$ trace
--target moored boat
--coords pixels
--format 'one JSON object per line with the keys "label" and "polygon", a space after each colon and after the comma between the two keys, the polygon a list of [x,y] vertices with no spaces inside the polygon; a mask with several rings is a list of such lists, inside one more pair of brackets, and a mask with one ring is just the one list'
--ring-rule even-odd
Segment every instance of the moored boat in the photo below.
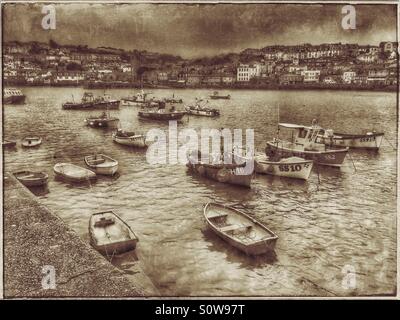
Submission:
{"label": "moored boat", "polygon": [[210,202],[205,205],[203,214],[209,228],[220,237],[234,247],[248,255],[259,255],[274,251],[278,236],[264,225],[247,214],[237,209],[216,203]]}
{"label": "moored boat", "polygon": [[81,182],[88,181],[96,179],[96,173],[92,171],[85,168],[80,167],[73,164],[67,163],[57,163],[53,168],[55,173],[57,177],[63,178],[70,181],[75,182]]}
{"label": "moored boat", "polygon": [[348,148],[334,147],[336,146],[330,147],[316,141],[318,136],[321,132],[322,128],[314,124],[310,127],[294,124],[280,123],[278,128],[285,128],[293,131],[291,142],[277,138],[267,142],[266,150],[265,151],[267,156],[272,158],[278,156],[284,158],[292,157],[293,156],[303,158],[307,160],[313,160],[316,164],[336,167],[340,167],[343,163],[348,152]]}
{"label": "moored boat", "polygon": [[205,107],[206,106],[200,106],[199,102],[198,104],[197,102],[195,106],[189,106],[185,107],[185,109],[188,115],[204,116],[209,117],[215,117],[220,115],[220,111],[218,109]]}
{"label": "moored boat", "polygon": [[210,95],[210,98],[215,100],[218,99],[230,99],[230,95],[229,94],[227,95],[222,95],[217,92],[219,91],[214,91],[212,95]]}
{"label": "moored boat", "polygon": [[102,96],[94,97],[92,93],[88,92],[85,92],[80,102],[65,102],[62,106],[63,109],[88,109],[86,110],[95,109],[118,109],[120,104],[120,100],[113,100],[110,96],[106,94]]}
{"label": "moored boat", "polygon": [[151,106],[154,99],[152,98],[148,99],[147,96],[152,92],[144,92],[143,90],[135,95],[134,95],[123,97],[121,99],[121,104],[125,106]]}
{"label": "moored boat", "polygon": [[39,137],[26,137],[24,138],[23,138],[21,143],[23,147],[34,147],[38,146],[42,143],[42,139]]}
{"label": "moored boat", "polygon": [[6,148],[8,147],[12,148],[10,147],[15,147],[17,142],[13,140],[9,140],[5,139],[2,142],[2,146]]}
{"label": "moored boat", "polygon": [[351,148],[364,149],[369,149],[378,150],[380,147],[383,140],[384,134],[383,132],[377,132],[373,131],[362,134],[353,134],[341,133],[333,132],[333,130],[328,129],[323,131],[323,134],[319,134],[316,141],[329,146],[347,147]]}
{"label": "moored boat", "polygon": [[308,179],[312,170],[313,164],[313,160],[306,160],[302,158],[296,157],[283,158],[274,161],[263,154],[255,155],[255,172],[257,173],[266,174],[284,177],[290,178],[294,178],[306,180]]}
{"label": "moored boat", "polygon": [[162,121],[177,120],[181,120],[186,113],[186,111],[178,111],[173,107],[167,111],[163,108],[158,108],[156,111],[155,109],[151,110],[142,110],[138,112],[138,114],[139,118],[153,120]]}
{"label": "moored boat", "polygon": [[254,174],[245,172],[246,163],[236,164],[234,163],[230,164],[226,164],[222,161],[210,163],[202,160],[198,157],[196,158],[192,152],[188,156],[188,161],[186,165],[188,167],[189,171],[194,173],[222,183],[232,184],[250,188],[251,186],[251,181]]}
{"label": "moored boat", "polygon": [[21,90],[14,88],[5,88],[3,94],[4,104],[23,104],[25,101],[26,96],[23,94]]}
{"label": "moored boat", "polygon": [[92,116],[85,119],[85,122],[88,126],[96,128],[117,128],[119,123],[119,119],[115,117],[111,117],[108,113],[104,112],[99,116]]}
{"label": "moored boat", "polygon": [[143,148],[147,147],[146,141],[145,140],[145,136],[142,134],[137,134],[139,133],[125,131],[121,129],[119,129],[113,133],[112,138],[114,142],[124,145],[129,146],[141,148]]}
{"label": "moored boat", "polygon": [[13,173],[17,180],[21,182],[24,185],[28,187],[38,186],[42,186],[46,184],[48,180],[48,176],[47,174],[42,172],[24,171],[21,171]]}
{"label": "moored boat", "polygon": [[89,223],[89,230],[90,242],[93,247],[102,254],[108,256],[112,256],[136,249],[136,245],[139,240],[129,225],[124,221],[117,214],[112,211],[105,211],[103,212],[94,213],[90,218]]}
{"label": "moored boat", "polygon": [[103,154],[95,154],[93,155],[85,156],[84,160],[86,165],[92,169],[96,174],[107,175],[114,175],[118,170],[118,161],[113,159],[110,157]]}

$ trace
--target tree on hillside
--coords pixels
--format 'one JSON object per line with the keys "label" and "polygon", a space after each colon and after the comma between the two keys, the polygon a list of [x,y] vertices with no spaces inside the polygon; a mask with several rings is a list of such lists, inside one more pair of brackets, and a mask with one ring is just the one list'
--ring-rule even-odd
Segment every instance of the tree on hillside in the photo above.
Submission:
{"label": "tree on hillside", "polygon": [[67,70],[70,71],[82,71],[82,66],[80,64],[73,62],[69,62],[66,67]]}
{"label": "tree on hillside", "polygon": [[60,47],[58,43],[55,41],[51,39],[49,41],[49,45],[52,49],[56,49]]}

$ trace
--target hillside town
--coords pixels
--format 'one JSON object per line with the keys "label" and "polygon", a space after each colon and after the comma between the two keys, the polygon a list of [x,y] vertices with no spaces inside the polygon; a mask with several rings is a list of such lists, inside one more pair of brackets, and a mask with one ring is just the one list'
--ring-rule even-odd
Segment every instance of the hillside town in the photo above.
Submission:
{"label": "hillside town", "polygon": [[33,42],[8,42],[3,44],[3,81],[7,85],[52,86],[83,86],[89,88],[136,87],[245,88],[315,88],[385,90],[396,90],[398,73],[397,66],[397,42],[382,42],[378,45],[365,45],[336,43],[316,45],[306,44],[289,46],[281,45],[266,46],[260,49],[247,49],[241,52],[194,59],[185,59],[179,56],[136,50],[130,51],[107,47],[90,48],[87,46],[61,45],[50,39],[49,43]]}

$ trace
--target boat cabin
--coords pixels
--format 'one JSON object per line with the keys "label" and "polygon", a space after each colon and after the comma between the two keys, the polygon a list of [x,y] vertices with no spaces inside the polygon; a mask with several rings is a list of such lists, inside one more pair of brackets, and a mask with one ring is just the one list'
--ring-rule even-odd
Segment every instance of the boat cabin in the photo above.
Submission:
{"label": "boat cabin", "polygon": [[299,145],[304,147],[304,150],[317,151],[325,151],[325,145],[317,142],[317,136],[323,134],[323,129],[317,125],[313,124],[312,126],[306,126],[294,124],[284,123],[279,123],[279,129],[282,128],[287,129],[292,131],[290,142],[295,145]]}

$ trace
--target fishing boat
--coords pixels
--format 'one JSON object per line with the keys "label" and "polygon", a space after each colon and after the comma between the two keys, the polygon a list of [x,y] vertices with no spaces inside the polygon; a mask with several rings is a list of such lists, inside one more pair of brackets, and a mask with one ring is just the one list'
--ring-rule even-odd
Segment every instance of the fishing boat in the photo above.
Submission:
{"label": "fishing boat", "polygon": [[119,129],[113,133],[112,138],[114,142],[124,145],[129,146],[141,148],[143,148],[147,147],[146,141],[145,140],[145,136],[142,134],[137,134],[139,133],[125,131],[121,129]]}
{"label": "fishing boat", "polygon": [[328,129],[323,131],[323,134],[319,134],[317,138],[317,142],[322,143],[329,146],[334,146],[354,148],[361,149],[369,149],[378,150],[380,147],[384,136],[384,132],[377,132],[373,131],[362,134],[357,134],[337,133],[330,129]]}
{"label": "fishing boat", "polygon": [[274,251],[278,236],[264,225],[247,214],[237,209],[216,203],[210,202],[205,205],[204,210],[204,217],[209,228],[220,237],[234,247],[248,255],[259,255]]}
{"label": "fishing boat", "polygon": [[42,139],[39,137],[26,137],[24,138],[23,138],[21,143],[23,147],[34,147],[38,146],[42,143]]}
{"label": "fishing boat", "polygon": [[163,108],[154,109],[152,110],[142,110],[138,112],[138,114],[139,118],[144,119],[154,120],[161,121],[177,120],[181,120],[186,113],[186,111],[178,111],[173,107],[172,107],[167,111]]}
{"label": "fishing boat", "polygon": [[109,113],[104,112],[99,116],[92,116],[85,119],[85,122],[88,126],[96,128],[117,128],[119,123],[119,119],[115,117],[111,117]]}
{"label": "fishing boat", "polygon": [[5,88],[3,94],[3,98],[4,104],[23,104],[25,101],[26,96],[21,92],[21,90],[14,88]]}
{"label": "fishing boat", "polygon": [[15,147],[17,142],[13,140],[7,140],[5,138],[2,142],[2,146],[5,148],[8,148]]}
{"label": "fishing boat", "polygon": [[88,92],[85,92],[80,102],[67,102],[62,105],[62,108],[67,110],[74,109],[88,109],[86,110],[95,109],[118,109],[120,104],[120,100],[113,100],[109,95],[105,94],[102,96],[94,97],[92,93]]}
{"label": "fishing boat", "polygon": [[292,134],[291,141],[283,140],[276,137],[271,141],[268,141],[265,152],[267,156],[273,158],[277,156],[284,158],[292,157],[293,156],[302,158],[308,160],[313,160],[316,164],[336,167],[340,167],[343,163],[348,152],[349,148],[344,148],[332,146],[332,147],[317,142],[318,135],[321,134],[322,128],[316,125],[314,120],[312,126],[309,127],[301,125],[284,123],[279,123],[279,129],[281,128],[291,130]]}
{"label": "fishing boat", "polygon": [[[240,164],[234,163],[229,164],[222,161],[212,161],[212,164],[208,161],[201,159],[200,154],[196,158],[193,152],[188,154],[188,161],[186,165],[190,172],[197,174],[222,183],[237,185],[249,188],[251,187],[251,181],[253,177],[252,173],[245,172],[246,162]],[[208,157],[206,155],[206,160]]]}
{"label": "fishing boat", "polygon": [[89,224],[89,232],[90,242],[93,247],[102,254],[108,256],[113,256],[116,254],[120,254],[129,251],[134,250],[139,239],[138,238],[128,224],[120,218],[117,214],[112,211],[106,211],[95,213],[90,217]]}
{"label": "fishing boat", "polygon": [[230,99],[230,95],[229,94],[227,95],[221,95],[217,92],[219,91],[214,91],[213,94],[210,95],[210,98],[215,100],[218,99]]}
{"label": "fishing boat", "polygon": [[183,103],[183,100],[178,98],[175,98],[175,97],[174,93],[171,98],[165,98],[161,100],[164,101],[166,103],[178,104]]}
{"label": "fishing boat", "polygon": [[42,172],[24,171],[21,171],[13,173],[17,180],[27,187],[42,186],[46,184],[48,180],[48,176],[47,174]]}
{"label": "fishing boat", "polygon": [[264,154],[260,154],[255,156],[255,171],[256,173],[273,175],[278,176],[290,178],[294,178],[306,180],[309,178],[313,165],[313,160],[306,160],[302,158],[297,157],[293,157],[277,159],[271,159]]}
{"label": "fishing boat", "polygon": [[81,182],[88,181],[96,179],[96,173],[92,171],[85,168],[80,167],[73,164],[67,163],[57,163],[53,168],[56,175],[56,177],[64,178],[65,179],[74,182]]}
{"label": "fishing boat", "polygon": [[147,96],[152,92],[144,92],[142,89],[141,92],[134,95],[128,96],[121,98],[121,104],[125,106],[145,106],[152,105],[153,99],[148,99]]}
{"label": "fishing boat", "polygon": [[217,109],[213,108],[209,108],[204,105],[200,105],[200,102],[203,100],[196,100],[196,104],[193,106],[189,106],[185,107],[185,109],[188,115],[204,116],[209,117],[215,117],[220,115],[220,111]]}
{"label": "fishing boat", "polygon": [[93,154],[95,155],[91,155],[85,156],[84,160],[86,165],[92,169],[96,174],[107,175],[113,175],[117,172],[118,168],[118,161],[113,159],[110,157],[103,154]]}

